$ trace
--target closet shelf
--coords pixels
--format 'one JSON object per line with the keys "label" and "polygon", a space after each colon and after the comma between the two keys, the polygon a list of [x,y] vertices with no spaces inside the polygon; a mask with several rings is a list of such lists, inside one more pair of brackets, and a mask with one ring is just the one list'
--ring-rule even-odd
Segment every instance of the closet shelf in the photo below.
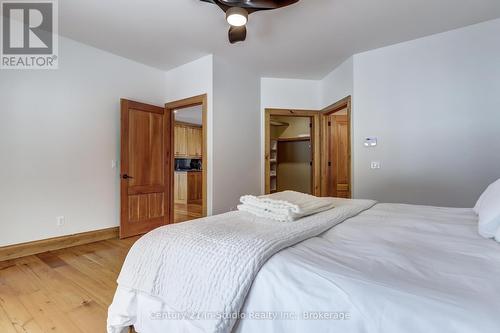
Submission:
{"label": "closet shelf", "polygon": [[311,140],[310,136],[297,136],[297,137],[279,138],[278,139],[279,142],[284,142],[301,141],[309,141]]}
{"label": "closet shelf", "polygon": [[289,126],[289,123],[283,122],[282,121],[270,120],[270,125],[275,126]]}

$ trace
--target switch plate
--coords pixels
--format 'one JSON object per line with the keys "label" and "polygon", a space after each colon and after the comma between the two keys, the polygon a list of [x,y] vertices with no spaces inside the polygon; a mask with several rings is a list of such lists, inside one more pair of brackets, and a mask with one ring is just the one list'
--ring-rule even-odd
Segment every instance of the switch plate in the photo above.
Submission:
{"label": "switch plate", "polygon": [[381,167],[380,161],[372,161],[371,164],[371,169],[380,169]]}
{"label": "switch plate", "polygon": [[63,216],[59,216],[56,218],[56,222],[57,226],[62,226],[65,222],[65,217]]}
{"label": "switch plate", "polygon": [[117,161],[116,160],[112,160],[111,163],[111,168],[114,169],[117,167]]}

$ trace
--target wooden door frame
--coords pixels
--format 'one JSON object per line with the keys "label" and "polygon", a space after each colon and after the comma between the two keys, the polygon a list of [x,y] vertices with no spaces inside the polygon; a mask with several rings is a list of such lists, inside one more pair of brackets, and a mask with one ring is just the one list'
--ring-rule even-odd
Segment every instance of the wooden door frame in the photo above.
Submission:
{"label": "wooden door frame", "polygon": [[[208,192],[207,187],[208,165],[208,156],[207,139],[208,135],[207,120],[207,94],[203,94],[171,102],[165,104],[165,110],[171,114],[171,148],[172,154],[171,158],[172,160],[170,174],[172,187],[171,192],[174,193],[174,170],[175,166],[174,141],[174,134],[175,118],[174,111],[177,109],[182,109],[194,106],[201,105],[202,107],[202,140],[203,144],[202,159],[202,215],[207,217],[207,198]],[[170,217],[173,222],[174,220],[174,205],[173,194],[169,203],[170,207]]]}
{"label": "wooden door frame", "polygon": [[265,143],[264,159],[265,165],[265,193],[270,194],[270,122],[271,116],[305,117],[309,117],[312,123],[311,132],[312,158],[313,160],[312,175],[312,194],[319,196],[321,192],[321,184],[320,179],[321,175],[320,152],[320,114],[318,110],[279,109],[275,108],[265,108],[265,131],[264,135]]}
{"label": "wooden door frame", "polygon": [[348,162],[349,166],[348,170],[349,188],[349,197],[352,197],[352,144],[351,140],[352,122],[351,113],[352,97],[350,95],[326,107],[320,111],[321,115],[321,187],[321,196],[327,196],[328,176],[328,139],[327,135],[328,131],[328,124],[327,117],[330,115],[342,110],[347,109],[348,125],[348,141],[349,145],[348,150]]}

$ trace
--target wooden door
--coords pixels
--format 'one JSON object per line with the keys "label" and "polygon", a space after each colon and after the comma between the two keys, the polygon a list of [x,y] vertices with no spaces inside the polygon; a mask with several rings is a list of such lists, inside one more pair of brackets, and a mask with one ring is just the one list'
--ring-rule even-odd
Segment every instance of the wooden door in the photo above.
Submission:
{"label": "wooden door", "polygon": [[188,135],[186,126],[180,125],[175,125],[174,136],[175,156],[184,157],[188,156],[188,146],[187,139]]}
{"label": "wooden door", "polygon": [[350,198],[351,196],[350,179],[350,125],[348,115],[337,115],[333,114],[328,117],[328,178],[327,195],[335,197]]}
{"label": "wooden door", "polygon": [[170,175],[171,167],[171,137],[170,112],[165,112],[164,108],[122,99],[121,104],[121,214],[120,237],[124,238],[145,233],[158,227],[169,223],[169,214],[171,195],[171,179]]}

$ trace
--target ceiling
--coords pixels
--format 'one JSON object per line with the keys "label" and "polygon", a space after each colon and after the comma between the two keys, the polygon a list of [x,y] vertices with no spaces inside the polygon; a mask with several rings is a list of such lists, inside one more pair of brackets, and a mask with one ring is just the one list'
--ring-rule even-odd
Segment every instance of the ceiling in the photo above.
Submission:
{"label": "ceiling", "polygon": [[175,121],[183,122],[191,124],[200,125],[202,125],[202,108],[201,104],[196,106],[181,109],[175,110]]}
{"label": "ceiling", "polygon": [[167,70],[209,54],[237,60],[262,76],[313,79],[321,78],[350,56],[356,53],[457,28],[500,17],[500,1],[495,0],[302,0],[296,4],[279,10],[260,12],[250,15],[246,42],[233,45],[229,44],[227,37],[228,26],[222,11],[216,6],[195,0],[59,0],[60,33],[67,37],[163,70]]}

